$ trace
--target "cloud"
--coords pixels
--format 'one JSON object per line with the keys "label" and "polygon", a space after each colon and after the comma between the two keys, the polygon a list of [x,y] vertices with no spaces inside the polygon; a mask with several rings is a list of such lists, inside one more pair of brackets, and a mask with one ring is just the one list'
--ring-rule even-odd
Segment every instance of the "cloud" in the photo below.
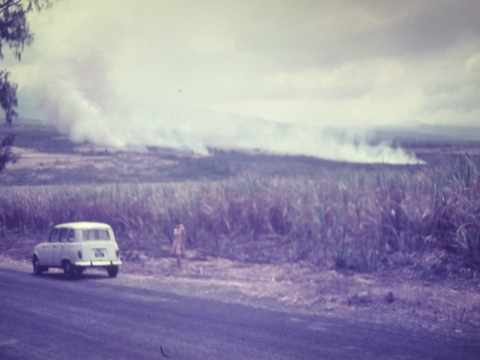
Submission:
{"label": "cloud", "polygon": [[475,77],[477,81],[480,80],[480,52],[478,52],[469,57],[466,61],[466,70],[470,73],[471,73],[473,77]]}
{"label": "cloud", "polygon": [[478,125],[480,118],[480,68],[480,57],[479,53],[473,53],[468,49],[463,53],[457,50],[454,54],[450,54],[440,61],[438,66],[442,71],[441,75],[433,74],[428,77],[423,90],[425,98],[424,105],[422,109],[426,122],[441,124]]}

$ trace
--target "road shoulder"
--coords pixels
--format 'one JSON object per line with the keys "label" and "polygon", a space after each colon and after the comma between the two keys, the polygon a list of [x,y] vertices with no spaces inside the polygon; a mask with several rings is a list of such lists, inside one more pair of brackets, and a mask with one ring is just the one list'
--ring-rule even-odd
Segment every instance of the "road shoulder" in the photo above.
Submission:
{"label": "road shoulder", "polygon": [[[480,331],[480,287],[474,283],[460,283],[456,281],[421,281],[399,273],[366,274],[338,272],[333,270],[319,270],[302,263],[277,265],[247,264],[219,258],[191,259],[184,261],[181,269],[177,269],[174,258],[153,259],[144,257],[133,261],[126,261],[117,280],[108,280],[111,284],[173,293],[179,295],[213,300],[284,312],[338,318],[380,324],[394,324],[413,331],[426,331],[443,336],[456,337],[479,337]],[[31,273],[31,263],[0,256],[0,267]],[[85,281],[94,281],[107,275],[90,269],[84,276]],[[51,271],[61,276],[58,270]]]}

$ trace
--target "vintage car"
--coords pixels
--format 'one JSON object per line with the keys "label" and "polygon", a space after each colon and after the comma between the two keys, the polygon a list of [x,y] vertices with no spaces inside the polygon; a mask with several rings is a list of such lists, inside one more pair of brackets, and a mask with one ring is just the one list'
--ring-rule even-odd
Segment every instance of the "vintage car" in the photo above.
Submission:
{"label": "vintage car", "polygon": [[34,274],[39,275],[51,268],[62,268],[67,277],[72,278],[80,276],[86,268],[102,268],[107,270],[109,277],[116,277],[118,273],[121,262],[119,250],[113,230],[108,224],[92,222],[74,222],[61,224],[54,226],[49,235],[48,241],[40,243],[34,247],[32,259],[33,270]]}

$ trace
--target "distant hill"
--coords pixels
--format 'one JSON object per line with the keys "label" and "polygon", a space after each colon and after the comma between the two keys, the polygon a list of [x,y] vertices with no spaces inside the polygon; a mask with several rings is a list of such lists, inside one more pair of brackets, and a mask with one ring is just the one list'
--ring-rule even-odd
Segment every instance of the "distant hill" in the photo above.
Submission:
{"label": "distant hill", "polygon": [[402,144],[407,146],[411,145],[413,146],[433,144],[462,144],[476,142],[480,142],[480,127],[454,126],[436,126],[424,125],[417,127],[388,127],[376,128],[371,131],[369,135],[369,139],[374,142],[387,141]]}

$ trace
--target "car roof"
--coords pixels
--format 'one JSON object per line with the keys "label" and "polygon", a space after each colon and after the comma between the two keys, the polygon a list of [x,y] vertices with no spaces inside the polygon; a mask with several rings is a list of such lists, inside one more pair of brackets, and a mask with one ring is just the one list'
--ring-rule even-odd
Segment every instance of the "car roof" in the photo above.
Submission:
{"label": "car roof", "polygon": [[110,225],[106,224],[107,223],[91,222],[71,222],[69,223],[64,223],[55,225],[54,228],[61,228],[80,229],[110,229]]}

